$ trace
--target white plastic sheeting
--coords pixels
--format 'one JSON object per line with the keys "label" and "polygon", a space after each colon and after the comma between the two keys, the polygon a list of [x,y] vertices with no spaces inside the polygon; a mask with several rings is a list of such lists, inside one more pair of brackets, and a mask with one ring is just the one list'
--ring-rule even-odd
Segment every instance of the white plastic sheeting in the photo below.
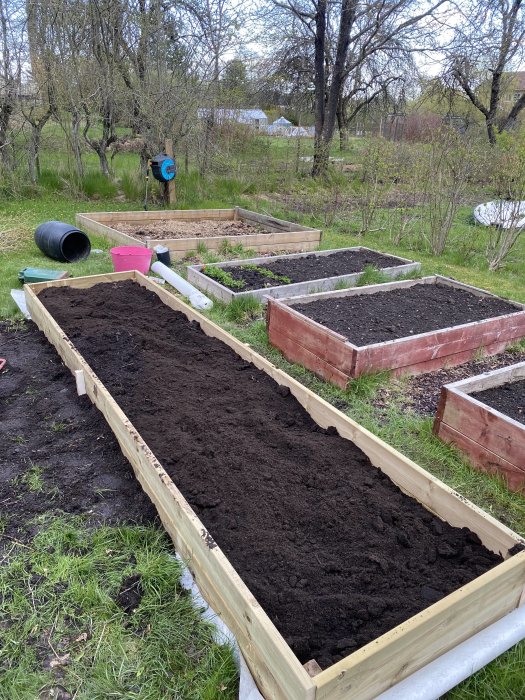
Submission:
{"label": "white plastic sheeting", "polygon": [[513,227],[520,228],[525,226],[525,201],[513,201],[498,200],[480,204],[475,207],[473,214],[477,222],[483,225],[490,226],[499,226],[503,228],[509,228]]}
{"label": "white plastic sheeting", "polygon": [[233,648],[235,660],[240,674],[239,700],[264,700],[256,685],[249,669],[240,650],[235,637],[224,622],[210,606],[206,602],[203,598],[190,572],[177,554],[177,559],[184,565],[184,572],[181,578],[181,585],[191,592],[194,605],[202,610],[201,614],[203,618],[213,623],[215,627],[215,639],[218,644],[228,644]]}

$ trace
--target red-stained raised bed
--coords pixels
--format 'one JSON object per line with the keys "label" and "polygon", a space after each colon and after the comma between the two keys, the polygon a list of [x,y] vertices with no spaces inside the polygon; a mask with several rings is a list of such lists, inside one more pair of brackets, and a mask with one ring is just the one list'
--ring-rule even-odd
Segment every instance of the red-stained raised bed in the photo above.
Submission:
{"label": "red-stained raised bed", "polygon": [[[372,372],[391,370],[398,374],[418,374],[464,363],[473,358],[481,349],[487,354],[496,354],[518,339],[525,337],[525,305],[504,300],[483,290],[440,276],[430,276],[421,279],[387,283],[285,299],[268,299],[267,328],[271,344],[281,350],[287,359],[298,362],[324,379],[344,388],[350,379]],[[359,336],[359,326],[368,322],[357,318],[354,327],[344,334],[313,320],[317,302],[341,303],[340,316],[344,316],[345,310],[355,297],[360,297],[359,304],[363,307],[363,296],[393,292],[397,294],[424,285],[435,285],[458,291],[470,298],[479,298],[488,304],[501,304],[505,310],[474,321],[446,327],[437,325],[435,329],[379,342],[357,343],[352,336]],[[374,303],[380,307],[376,317],[387,325],[386,312],[375,299]],[[455,311],[451,306],[445,313],[441,310],[442,317]],[[387,305],[388,293],[380,298]],[[414,295],[414,289],[409,294]]]}
{"label": "red-stained raised bed", "polygon": [[508,367],[499,369],[460,381],[448,384],[443,387],[440,401],[433,428],[435,434],[446,442],[454,443],[466,456],[473,466],[488,473],[502,475],[511,490],[525,492],[525,424],[519,413],[513,412],[519,420],[503,413],[494,406],[507,404],[504,393],[510,391],[512,395],[510,404],[525,406],[525,361]]}

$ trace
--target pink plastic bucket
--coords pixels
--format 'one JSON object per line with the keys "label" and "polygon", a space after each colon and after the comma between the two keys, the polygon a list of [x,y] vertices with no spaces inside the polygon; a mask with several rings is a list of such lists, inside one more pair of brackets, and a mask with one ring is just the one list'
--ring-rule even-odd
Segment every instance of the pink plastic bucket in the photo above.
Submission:
{"label": "pink plastic bucket", "polygon": [[119,246],[111,249],[110,251],[115,272],[135,270],[145,274],[149,271],[153,250],[144,247],[134,246]]}

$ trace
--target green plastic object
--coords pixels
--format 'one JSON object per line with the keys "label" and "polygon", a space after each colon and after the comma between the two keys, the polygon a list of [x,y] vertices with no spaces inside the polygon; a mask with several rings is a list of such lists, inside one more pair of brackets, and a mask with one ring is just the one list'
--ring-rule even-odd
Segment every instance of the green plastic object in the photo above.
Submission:
{"label": "green plastic object", "polygon": [[57,280],[69,277],[69,273],[65,271],[27,267],[18,272],[18,279],[23,283],[34,283]]}

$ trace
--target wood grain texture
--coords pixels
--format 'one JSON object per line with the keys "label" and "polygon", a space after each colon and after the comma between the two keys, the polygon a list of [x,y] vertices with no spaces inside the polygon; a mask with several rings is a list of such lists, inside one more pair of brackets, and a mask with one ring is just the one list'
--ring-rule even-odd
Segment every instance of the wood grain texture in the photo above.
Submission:
{"label": "wood grain texture", "polygon": [[[525,493],[525,470],[519,466],[508,461],[499,455],[489,450],[483,445],[471,439],[463,433],[456,430],[442,421],[437,428],[437,435],[445,442],[453,444],[461,451],[472,466],[488,474],[501,477],[510,490]],[[519,464],[524,464],[522,459]]]}
{"label": "wood grain texture", "polygon": [[345,341],[344,337],[306,317],[276,300],[268,297],[266,319],[269,342],[280,349],[290,361],[303,362],[299,358],[304,356],[303,349],[307,350],[314,362],[306,367],[316,374],[319,366],[316,358],[338,370],[343,375],[349,377],[353,376],[355,359],[355,348]]}
{"label": "wood grain texture", "polygon": [[467,395],[444,386],[445,399],[441,422],[479,444],[489,451],[516,466],[525,469],[525,425],[513,420],[494,409]]}

